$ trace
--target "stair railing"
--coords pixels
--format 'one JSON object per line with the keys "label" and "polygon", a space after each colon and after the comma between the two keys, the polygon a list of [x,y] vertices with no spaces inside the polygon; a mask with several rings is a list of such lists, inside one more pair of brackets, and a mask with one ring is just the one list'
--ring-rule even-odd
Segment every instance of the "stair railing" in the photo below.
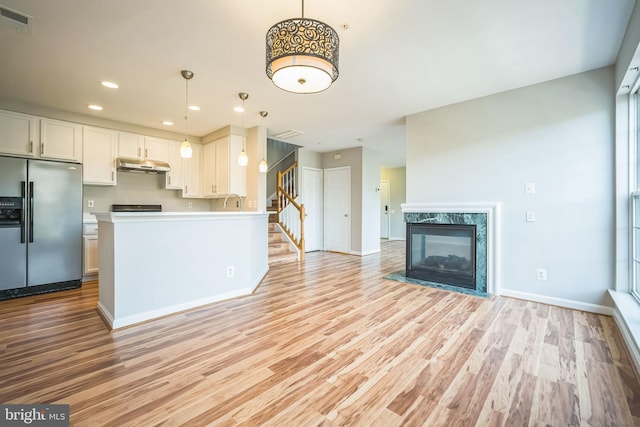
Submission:
{"label": "stair railing", "polygon": [[295,199],[298,197],[297,172],[298,163],[296,162],[285,171],[277,173],[277,220],[281,228],[296,247],[299,253],[299,260],[304,262],[305,252],[304,227],[305,210],[304,204],[298,204]]}

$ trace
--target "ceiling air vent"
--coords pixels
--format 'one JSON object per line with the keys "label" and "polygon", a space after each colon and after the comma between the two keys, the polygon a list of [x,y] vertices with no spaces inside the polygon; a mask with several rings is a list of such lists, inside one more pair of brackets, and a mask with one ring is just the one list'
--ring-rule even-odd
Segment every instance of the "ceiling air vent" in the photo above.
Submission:
{"label": "ceiling air vent", "polygon": [[299,131],[294,129],[292,129],[272,135],[273,138],[286,139],[298,136],[303,134],[304,132]]}
{"label": "ceiling air vent", "polygon": [[27,32],[31,30],[31,25],[32,17],[27,15],[8,8],[4,6],[0,5],[0,21],[1,21],[14,27],[18,30],[23,32]]}

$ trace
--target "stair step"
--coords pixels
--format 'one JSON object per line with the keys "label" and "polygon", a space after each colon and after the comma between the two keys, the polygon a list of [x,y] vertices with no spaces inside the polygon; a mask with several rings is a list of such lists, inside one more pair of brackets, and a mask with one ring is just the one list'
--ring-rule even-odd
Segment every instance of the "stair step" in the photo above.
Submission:
{"label": "stair step", "polygon": [[279,265],[281,264],[297,262],[297,253],[288,252],[286,253],[280,254],[272,256],[269,256],[269,263],[268,261],[269,266]]}

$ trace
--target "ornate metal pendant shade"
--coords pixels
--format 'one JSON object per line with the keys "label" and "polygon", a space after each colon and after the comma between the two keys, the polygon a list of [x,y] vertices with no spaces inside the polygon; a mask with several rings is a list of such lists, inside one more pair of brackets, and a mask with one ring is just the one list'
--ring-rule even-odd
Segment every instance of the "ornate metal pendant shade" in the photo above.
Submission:
{"label": "ornate metal pendant shade", "polygon": [[339,40],[337,32],[331,27],[323,22],[312,19],[304,18],[304,0],[302,0],[302,18],[294,18],[282,21],[271,27],[266,35],[266,73],[276,86],[286,91],[297,93],[315,93],[325,90],[338,78]]}

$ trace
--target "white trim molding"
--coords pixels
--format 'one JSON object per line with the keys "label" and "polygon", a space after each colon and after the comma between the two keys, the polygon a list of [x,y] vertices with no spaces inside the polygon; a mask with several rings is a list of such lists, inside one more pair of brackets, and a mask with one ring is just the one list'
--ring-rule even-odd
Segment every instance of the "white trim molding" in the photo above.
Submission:
{"label": "white trim molding", "polygon": [[494,295],[502,295],[501,278],[501,204],[498,202],[479,202],[477,203],[406,203],[401,205],[403,214],[406,213],[483,213],[487,215],[487,292]]}

